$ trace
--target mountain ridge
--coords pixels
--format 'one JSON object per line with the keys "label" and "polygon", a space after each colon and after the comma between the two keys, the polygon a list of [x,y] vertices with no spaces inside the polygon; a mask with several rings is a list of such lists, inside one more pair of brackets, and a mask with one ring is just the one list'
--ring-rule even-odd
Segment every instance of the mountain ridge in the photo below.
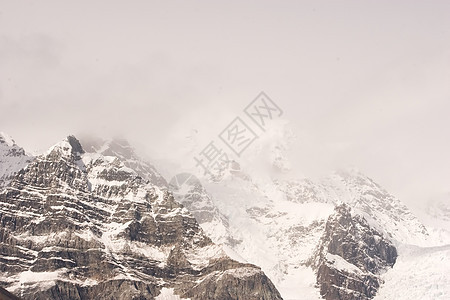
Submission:
{"label": "mountain ridge", "polygon": [[238,299],[242,294],[251,295],[250,299],[282,299],[271,282],[257,266],[232,261],[221,248],[211,242],[188,211],[176,202],[170,193],[143,179],[116,157],[86,152],[75,138],[69,136],[17,173],[9,184],[0,193],[0,222],[3,226],[0,233],[2,266],[0,282],[9,290],[26,299],[84,299],[88,298],[109,299],[117,297],[123,299],[152,299],[160,294],[163,288],[172,288],[175,294],[189,299]]}
{"label": "mountain ridge", "polygon": [[[196,294],[217,289],[205,282],[204,288],[187,291],[191,276],[199,276],[198,271],[205,268],[226,278],[227,284],[221,285],[219,293],[228,293],[229,285],[245,286],[249,282],[255,281],[258,291],[269,297],[289,299],[383,299],[397,293],[390,282],[402,283],[399,276],[411,271],[405,264],[416,265],[418,257],[425,257],[427,263],[434,263],[436,255],[444,255],[446,248],[429,248],[445,244],[445,239],[437,240],[434,232],[420,222],[408,208],[369,177],[356,170],[340,171],[318,180],[290,178],[285,171],[281,176],[259,178],[236,162],[232,163],[219,181],[200,177],[194,180],[181,180],[176,187],[166,181],[152,164],[140,158],[128,142],[115,139],[78,142],[75,137],[70,137],[47,150],[45,157],[36,157],[34,163],[42,165],[40,169],[31,164],[19,171],[7,185],[9,196],[0,193],[4,212],[14,205],[7,198],[26,199],[50,191],[41,202],[51,202],[46,209],[64,211],[64,215],[77,214],[73,205],[67,205],[67,201],[91,194],[103,200],[97,201],[99,211],[89,210],[88,216],[97,216],[108,207],[116,212],[108,228],[91,227],[75,234],[78,245],[102,245],[109,255],[129,256],[151,254],[161,265],[156,268],[161,276],[169,263],[172,269],[190,273],[184,276],[185,284],[178,284],[180,273],[174,272],[168,283],[147,288],[145,284],[123,280],[105,287],[110,293],[126,282],[139,288],[124,288],[124,293],[156,297],[157,293],[195,298]],[[158,214],[189,220],[186,224],[204,235],[220,246],[204,246],[205,253],[183,248],[184,243],[163,251],[157,249],[160,245],[147,246],[138,240],[150,238],[139,233],[147,224],[133,221],[147,214],[150,208],[150,218],[158,218]],[[83,297],[92,297],[96,281],[77,289],[66,281],[60,281],[61,273],[51,273],[50,281],[57,282],[62,289]],[[34,188],[28,191],[22,177],[33,169],[36,174],[47,168],[51,169],[50,176],[36,176],[26,179]],[[30,249],[15,255],[22,259],[30,259],[37,250]],[[429,265],[423,268],[424,280],[435,278]],[[248,287],[232,291],[236,297],[248,291]],[[18,282],[25,282],[32,274],[24,272]],[[377,268],[368,268],[367,261],[379,261]],[[51,245],[55,240],[68,238],[53,235],[47,242]],[[47,297],[55,297],[62,291],[51,289]],[[45,221],[38,217],[34,231],[38,230]],[[355,250],[349,256],[346,249],[345,242]],[[19,234],[20,243],[33,241]],[[278,150],[275,161],[286,160]],[[80,205],[86,207],[93,199],[85,199]],[[416,289],[414,295],[425,294],[424,289]],[[2,240],[11,240],[11,235],[3,235]],[[450,291],[442,289],[443,295],[450,295]],[[411,247],[417,247],[420,251],[410,252]],[[148,196],[150,207],[143,201]],[[61,203],[61,195],[68,198]],[[11,287],[15,283],[3,281]],[[176,235],[184,236],[181,229]],[[70,166],[63,165],[72,159]],[[342,206],[350,208],[337,209]]]}

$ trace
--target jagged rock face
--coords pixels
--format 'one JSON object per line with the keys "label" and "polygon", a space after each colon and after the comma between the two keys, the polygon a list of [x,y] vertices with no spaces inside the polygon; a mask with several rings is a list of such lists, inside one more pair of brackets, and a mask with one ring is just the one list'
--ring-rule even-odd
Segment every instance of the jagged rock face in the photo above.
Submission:
{"label": "jagged rock face", "polygon": [[426,228],[416,216],[412,214],[408,207],[397,198],[392,195],[371,179],[358,172],[353,171],[341,172],[336,173],[328,179],[328,186],[333,185],[333,192],[340,200],[357,209],[361,215],[372,222],[377,224],[379,229],[383,229],[386,234],[391,238],[403,243],[420,244],[429,246],[427,239],[429,234]]}
{"label": "jagged rock face", "polygon": [[356,210],[367,219],[377,224],[379,229],[384,231],[389,237],[403,243],[420,244],[427,245],[428,233],[425,227],[419,219],[398,199],[389,193],[371,179],[357,171],[353,170],[335,172],[329,176],[315,182],[308,179],[284,181],[276,181],[275,183],[278,189],[286,194],[286,198],[290,201],[297,203],[330,203],[334,205],[341,203],[346,203]]}
{"label": "jagged rock face", "polygon": [[285,194],[287,200],[296,203],[330,203],[334,200],[322,195],[320,190],[315,183],[308,179],[303,179],[299,181],[286,181],[274,180],[274,183],[277,188]]}
{"label": "jagged rock face", "polygon": [[119,158],[121,162],[123,162],[125,166],[130,168],[136,172],[139,176],[148,180],[154,185],[161,187],[167,187],[168,184],[164,177],[157,171],[155,167],[148,162],[140,158],[135,151],[127,141],[123,139],[115,139],[103,141],[99,139],[94,139],[93,138],[82,140],[85,151],[91,153],[98,153],[107,156],[113,156]]}
{"label": "jagged rock face", "polygon": [[6,134],[0,133],[0,188],[8,184],[13,176],[33,160],[33,157],[29,156],[25,153],[24,149],[20,147],[9,137]]}
{"label": "jagged rock face", "polygon": [[[204,181],[200,184],[191,183],[176,191],[175,196],[197,219],[202,227],[213,240],[222,243],[239,255],[241,259],[261,266],[264,271],[280,290],[285,288],[286,292],[281,291],[283,297],[290,299],[310,299],[319,294],[314,288],[314,276],[312,270],[306,267],[305,263],[319,241],[324,229],[326,220],[333,209],[332,205],[326,204],[314,205],[292,204],[276,197],[272,194],[266,194],[262,187],[250,180],[248,176],[241,176],[244,172],[239,171],[238,175],[217,183]],[[307,272],[311,279],[306,279],[301,286],[297,282],[303,278]]]}
{"label": "jagged rock face", "polygon": [[117,157],[86,152],[75,137],[70,137],[49,150],[15,175],[9,186],[0,192],[0,284],[24,299],[154,299],[163,287],[173,288],[176,294],[189,299],[282,299],[277,290],[260,269],[252,265],[239,263],[231,259],[205,235],[192,215],[173,198],[172,194],[151,184]]}
{"label": "jagged rock face", "polygon": [[21,299],[16,296],[12,294],[6,290],[0,287],[0,299],[5,300],[18,300]]}
{"label": "jagged rock face", "polygon": [[[209,183],[203,178],[203,186],[192,184],[186,188],[176,192],[175,196],[197,219],[203,228],[214,241],[224,243],[246,260],[262,267],[279,289],[284,297],[292,299],[303,298],[302,292],[306,290],[312,293],[315,277],[309,266],[308,261],[315,251],[326,231],[333,232],[330,228],[326,229],[326,222],[339,202],[344,202],[354,208],[351,220],[356,219],[356,214],[369,221],[375,231],[373,237],[383,236],[386,243],[391,244],[387,240],[404,242],[411,241],[420,242],[426,238],[427,234],[425,227],[399,200],[388,193],[371,179],[356,171],[342,172],[335,173],[326,178],[315,181],[309,179],[289,180],[282,177],[275,180],[258,181],[259,177],[237,176],[245,173],[241,169],[220,181]],[[367,296],[375,292],[381,282],[370,273],[365,278],[368,289],[364,291],[365,285],[356,280],[354,289]],[[371,245],[369,256],[388,261],[388,257],[382,252],[390,248],[383,244],[377,245],[367,241],[362,242]],[[336,248],[333,253],[338,256],[352,261],[351,257],[344,256],[350,249],[339,240],[332,243]],[[320,272],[327,279],[338,277],[330,275],[335,273],[344,274],[342,270],[329,269],[325,263]],[[358,232],[358,227],[351,221],[341,224],[344,228]],[[310,271],[312,284],[294,278],[299,278]],[[369,264],[362,268],[377,275],[378,271]],[[337,281],[336,286],[345,289],[349,281]],[[354,258],[363,261],[363,256]],[[355,273],[360,269],[354,268]]]}
{"label": "jagged rock face", "polygon": [[320,288],[321,295],[326,299],[342,299],[346,300],[357,299],[370,299],[374,297],[382,281],[378,275],[394,265],[397,257],[397,251],[394,245],[368,224],[365,219],[360,216],[352,216],[350,208],[344,204],[336,207],[335,212],[327,221],[324,234],[316,252],[311,262],[317,272],[317,282]]}
{"label": "jagged rock face", "polygon": [[[192,176],[187,180],[182,180],[183,182],[169,183],[174,194],[175,199],[186,207],[193,215],[202,228],[206,231],[208,235],[215,243],[224,243],[228,245],[234,246],[242,241],[233,238],[231,233],[228,231],[229,223],[227,219],[215,206],[210,196],[200,182]],[[183,175],[181,173],[179,177]]]}

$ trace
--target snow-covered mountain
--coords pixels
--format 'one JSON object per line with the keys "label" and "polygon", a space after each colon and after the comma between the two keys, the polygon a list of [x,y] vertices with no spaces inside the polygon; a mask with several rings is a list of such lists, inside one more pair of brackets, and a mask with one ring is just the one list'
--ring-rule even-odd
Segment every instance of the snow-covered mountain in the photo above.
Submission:
{"label": "snow-covered mountain", "polygon": [[[312,268],[310,262],[320,244],[326,239],[325,234],[329,218],[336,213],[335,208],[343,199],[338,197],[318,184],[313,184],[310,180],[305,181],[306,185],[291,182],[283,182],[279,180],[264,183],[254,182],[243,176],[233,177],[224,178],[221,182],[205,182],[206,195],[194,205],[189,201],[178,196],[179,201],[195,214],[196,209],[201,211],[205,209],[198,205],[207,201],[215,204],[219,214],[228,221],[219,225],[220,230],[216,230],[210,222],[203,222],[199,220],[205,231],[213,237],[217,236],[217,232],[224,232],[227,239],[239,242],[225,244],[247,261],[261,266],[273,281],[286,299],[320,299],[320,294],[315,284],[320,284],[317,274],[319,267]],[[373,224],[361,217],[368,218],[358,206],[354,205],[352,211],[352,216],[359,227],[363,224]],[[383,237],[387,240],[390,236],[387,232],[377,229],[382,226],[370,226],[371,238]],[[224,242],[223,237],[218,237],[218,241]],[[386,269],[377,269],[377,273]],[[186,197],[191,197],[189,192]],[[224,224],[229,224],[224,229]]]}
{"label": "snow-covered mountain", "polygon": [[409,245],[401,245],[397,248],[400,254],[394,267],[382,276],[384,283],[375,300],[406,299],[424,299],[428,300],[443,299],[449,299],[450,293],[450,265],[449,261],[450,253],[450,244],[434,247],[421,247]]}
{"label": "snow-covered mountain", "polygon": [[[397,256],[401,263],[409,256],[401,251],[408,247],[419,247],[425,253],[429,247],[436,247],[450,244],[450,240],[437,236],[433,230],[428,228],[397,198],[389,193],[369,177],[354,169],[334,172],[320,179],[314,180],[289,176],[287,167],[280,172],[280,161],[285,166],[290,164],[276,143],[267,143],[267,149],[258,149],[251,156],[252,163],[245,163],[243,168],[232,167],[224,172],[220,181],[201,178],[201,186],[184,187],[185,194],[176,192],[177,199],[195,215],[208,211],[210,215],[207,219],[198,218],[199,223],[216,242],[225,244],[246,261],[261,266],[278,288],[285,299],[371,299],[383,290],[385,278],[396,273]],[[441,286],[442,300],[450,295],[450,291]],[[274,172],[260,172],[272,165]],[[448,272],[450,265],[444,263],[441,268]],[[339,209],[343,204],[347,207],[346,213]],[[345,220],[332,227],[334,220]],[[366,263],[370,260],[374,265]],[[437,269],[430,265],[429,269]],[[226,220],[221,222],[212,220]]]}
{"label": "snow-covered mountain", "polygon": [[139,157],[136,153],[134,148],[124,139],[109,139],[105,140],[98,138],[90,138],[81,139],[84,150],[89,153],[96,153],[107,156],[112,156],[118,158],[127,167],[133,170],[142,178],[149,180],[152,184],[162,188],[167,187],[167,183],[165,179],[156,169],[153,165]]}
{"label": "snow-covered mountain", "polygon": [[441,193],[434,196],[413,208],[415,212],[423,223],[427,226],[428,231],[430,231],[438,240],[438,242],[433,244],[440,245],[447,243],[445,242],[450,240],[450,193]]}
{"label": "snow-covered mountain", "polygon": [[242,240],[235,240],[229,230],[229,224],[228,220],[218,209],[213,202],[211,197],[197,178],[191,174],[186,173],[184,174],[179,174],[170,184],[170,188],[173,193],[176,200],[183,202],[185,206],[191,208],[189,209],[205,231],[209,232],[209,236],[219,244],[232,245],[238,244]]}
{"label": "snow-covered mountain", "polygon": [[319,244],[310,261],[310,265],[316,270],[318,283],[321,295],[326,299],[370,299],[375,296],[382,282],[379,274],[391,268],[395,263],[398,255],[395,246],[385,237],[369,225],[365,219],[358,215],[354,216],[348,204],[341,204],[335,208],[335,213],[328,218],[325,229]]}
{"label": "snow-covered mountain", "polygon": [[315,183],[308,179],[277,182],[279,187],[290,201],[296,202],[331,203],[335,205],[341,203],[345,203],[352,207],[357,213],[363,216],[374,226],[379,230],[384,232],[393,239],[403,243],[426,245],[430,244],[429,234],[427,230],[420,220],[397,198],[389,193],[369,177],[354,169],[336,171]]}
{"label": "snow-covered mountain", "polygon": [[[29,298],[33,295],[54,298],[75,294],[82,298],[99,297],[99,288],[108,294],[137,295],[146,299],[177,299],[181,296],[194,299],[307,299],[446,299],[450,297],[449,280],[450,266],[448,259],[450,239],[444,225],[439,231],[424,224],[397,198],[389,193],[367,176],[353,169],[335,172],[316,180],[289,175],[289,160],[282,154],[286,144],[269,143],[269,149],[257,150],[266,157],[254,156],[254,160],[264,164],[240,164],[234,161],[223,173],[220,181],[185,173],[177,176],[168,184],[153,165],[140,158],[129,144],[122,140],[84,140],[80,143],[72,137],[55,146],[16,175],[0,195],[2,207],[0,218],[4,224],[2,261],[5,265],[0,282],[10,290]],[[444,223],[448,216],[445,202],[429,207],[428,215],[438,216]],[[263,169],[270,165],[276,170],[268,175]],[[100,264],[95,267],[87,254]],[[36,281],[36,274],[44,279]]]}
{"label": "snow-covered mountain", "polygon": [[0,132],[0,187],[6,185],[17,172],[22,169],[33,160],[33,157],[26,154],[23,148],[19,147],[11,137],[4,133]]}
{"label": "snow-covered mountain", "polygon": [[0,285],[24,299],[238,299],[282,299],[275,287],[259,268],[251,264],[238,262],[230,258],[220,246],[214,244],[205,234],[189,211],[176,202],[171,193],[141,176],[153,177],[152,169],[147,169],[130,158],[122,156],[123,152],[131,153],[125,145],[109,144],[110,151],[103,147],[95,153],[86,152],[76,137],[70,136],[51,148],[13,176],[7,186],[0,191],[0,262]]}

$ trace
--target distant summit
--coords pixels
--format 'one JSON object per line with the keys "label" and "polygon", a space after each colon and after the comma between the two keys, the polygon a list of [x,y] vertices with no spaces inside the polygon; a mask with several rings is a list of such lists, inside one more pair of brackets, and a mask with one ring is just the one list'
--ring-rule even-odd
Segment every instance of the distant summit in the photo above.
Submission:
{"label": "distant summit", "polygon": [[0,135],[0,187],[7,185],[10,181],[13,176],[20,170],[26,167],[33,159],[33,157],[26,154],[25,150],[17,145],[13,139],[8,135],[2,132]]}

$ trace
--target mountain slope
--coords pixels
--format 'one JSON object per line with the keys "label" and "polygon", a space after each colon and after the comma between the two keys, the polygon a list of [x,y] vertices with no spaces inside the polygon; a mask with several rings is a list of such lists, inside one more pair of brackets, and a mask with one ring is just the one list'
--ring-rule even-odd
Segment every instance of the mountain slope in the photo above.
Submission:
{"label": "mountain slope", "polygon": [[277,181],[278,188],[285,193],[287,198],[294,202],[307,203],[311,202],[328,203],[335,205],[342,203],[346,203],[356,210],[355,212],[365,217],[369,223],[395,240],[404,243],[426,245],[430,243],[429,234],[427,230],[423,224],[400,200],[389,193],[370,178],[358,171],[349,169],[349,170],[333,172],[332,174],[321,179],[316,182],[306,179],[301,180]]}
{"label": "mountain slope", "polygon": [[[212,213],[217,210],[214,218],[224,217],[227,221],[216,228],[199,219],[200,226],[218,242],[223,242],[247,261],[259,265],[274,282],[285,299],[305,299],[304,295],[309,295],[306,299],[317,299],[321,297],[315,286],[319,268],[310,269],[308,262],[323,238],[326,231],[326,221],[333,213],[335,207],[345,203],[352,207],[351,218],[363,218],[374,238],[379,236],[393,247],[400,243],[422,245],[439,243],[429,233],[422,223],[396,198],[383,189],[372,180],[359,172],[350,171],[335,173],[318,181],[277,178],[273,180],[262,179],[254,176],[233,174],[226,176],[220,182],[202,181],[205,192],[203,198],[193,203],[179,194],[177,199],[195,214],[205,210],[201,203],[213,203],[215,209],[208,209]],[[359,292],[372,299],[382,284],[381,275],[392,267],[393,263],[389,262],[382,269],[370,274],[369,270],[364,270],[374,283],[372,292],[367,293],[361,285]],[[217,232],[224,232],[226,237],[217,237]],[[241,241],[238,243],[227,243],[226,239]],[[338,255],[344,262],[348,259]],[[304,276],[309,276],[311,280],[305,280]],[[381,247],[375,251],[383,251]],[[225,229],[223,224],[228,224]],[[345,281],[340,283],[345,286]]]}
{"label": "mountain slope", "polygon": [[369,225],[365,219],[359,216],[352,216],[350,207],[345,204],[335,207],[335,213],[328,218],[323,235],[316,251],[311,258],[311,263],[317,273],[317,281],[323,299],[370,299],[375,296],[382,282],[379,274],[390,268],[395,264],[397,257],[397,250],[393,244]]}
{"label": "mountain slope", "polygon": [[11,179],[13,175],[23,168],[33,160],[33,157],[29,156],[25,153],[24,149],[20,147],[16,144],[12,138],[5,134],[0,132],[0,187],[7,185]]}
{"label": "mountain slope", "polygon": [[118,158],[127,167],[136,172],[139,176],[148,180],[154,185],[161,187],[167,187],[167,183],[164,177],[157,171],[155,167],[148,162],[140,158],[136,153],[133,147],[125,139],[111,139],[105,140],[93,138],[80,139],[84,150],[89,153],[97,153],[106,156],[112,156]]}
{"label": "mountain slope", "polygon": [[[141,159],[126,141],[118,140],[78,142],[74,137],[69,138],[51,149],[13,177],[10,185],[0,195],[1,204],[0,220],[4,226],[0,236],[1,261],[3,265],[0,282],[10,290],[29,298],[33,295],[44,298],[104,298],[113,297],[153,299],[280,299],[279,289],[285,299],[390,299],[395,298],[448,299],[448,264],[442,263],[448,255],[447,236],[423,225],[400,200],[390,194],[370,178],[355,170],[340,171],[318,180],[300,179],[280,171],[279,161],[286,161],[278,151],[273,164],[278,171],[269,176],[259,169],[243,171],[237,162],[232,162],[219,181],[180,173],[169,185],[151,164]],[[447,207],[440,204],[429,211],[447,225]],[[215,246],[203,232],[215,242],[224,246]],[[262,270],[249,263],[261,266]],[[274,282],[274,286],[264,273]]]}
{"label": "mountain slope", "polygon": [[381,276],[385,283],[374,300],[400,299],[399,300],[417,299],[432,300],[441,300],[450,299],[450,264],[449,260],[450,254],[450,245],[435,247],[420,247],[408,245],[402,245],[399,250],[400,254],[397,261],[392,270]]}
{"label": "mountain slope", "polygon": [[222,249],[211,242],[188,211],[176,202],[171,194],[146,180],[117,157],[85,152],[78,140],[73,137],[68,137],[37,158],[13,177],[10,185],[0,192],[0,257],[1,263],[0,284],[25,299],[153,299],[169,289],[182,298],[199,299],[241,299],[245,294],[245,299],[281,299],[277,290],[261,270],[253,265],[240,263],[229,258]]}
{"label": "mountain slope", "polygon": [[[181,186],[178,181],[170,187],[174,192],[175,198],[193,214],[205,232],[217,243],[223,243],[228,254],[240,261],[257,264],[269,275],[285,299],[318,299],[322,297],[334,298],[337,294],[343,299],[372,298],[383,289],[385,272],[389,274],[397,256],[396,247],[401,244],[436,245],[441,244],[400,200],[390,194],[370,178],[355,170],[339,171],[319,180],[300,179],[290,176],[273,176],[269,178],[258,169],[245,173],[234,160],[222,174],[220,181],[207,178],[193,179],[192,174],[179,174]],[[353,208],[345,220],[353,220],[344,224],[342,228],[330,226],[329,221],[343,202]],[[345,249],[344,243],[348,243],[356,249],[349,257],[344,252],[337,253],[334,248],[323,247],[327,251],[317,252],[324,243],[329,242],[334,235],[340,238],[332,244]],[[287,161],[279,150],[273,155],[269,155],[274,167],[277,171],[271,174],[280,174],[279,161]],[[376,269],[354,265],[362,260],[376,260],[377,256],[382,258]],[[349,278],[338,281],[333,288],[331,273],[337,278]],[[352,228],[361,228],[360,233],[352,235]],[[351,272],[340,269],[334,266],[347,266]],[[311,265],[311,257],[316,258],[316,264]],[[284,168],[282,173],[286,174],[288,169]],[[365,284],[355,284],[362,280]],[[353,284],[353,289],[347,288]],[[366,251],[371,255],[365,256]],[[390,254],[387,258],[386,251]]]}

